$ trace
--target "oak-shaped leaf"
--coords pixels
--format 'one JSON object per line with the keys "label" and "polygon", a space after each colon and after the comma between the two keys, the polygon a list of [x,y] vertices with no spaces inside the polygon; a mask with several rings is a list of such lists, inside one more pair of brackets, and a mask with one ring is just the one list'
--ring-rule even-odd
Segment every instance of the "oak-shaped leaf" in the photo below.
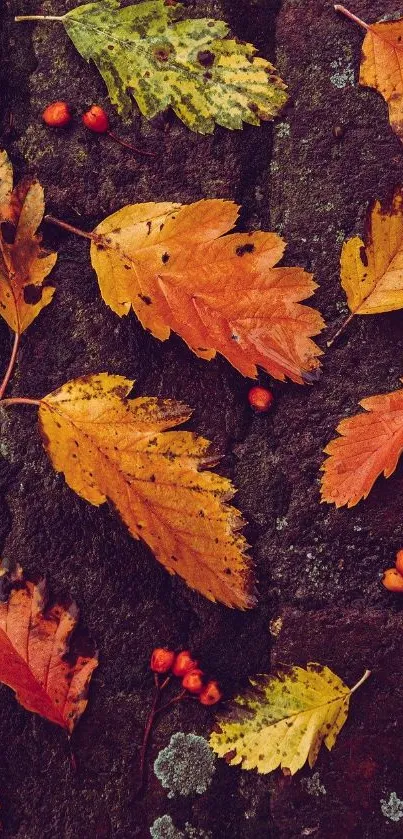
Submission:
{"label": "oak-shaped leaf", "polygon": [[189,418],[192,411],[179,402],[150,397],[128,398],[134,383],[120,376],[103,373],[73,380],[41,400],[39,411],[40,427],[45,447],[56,470],[63,473],[69,486],[89,502],[97,506],[108,500],[118,512],[134,538],[142,538],[169,572],[179,574],[189,585],[210,599],[241,608],[254,605],[252,577],[245,539],[240,532],[243,522],[238,510],[227,504],[236,491],[229,480],[206,469],[219,459],[212,455],[209,442],[189,431],[171,431]]}
{"label": "oak-shaped leaf", "polygon": [[399,138],[403,141],[403,78],[402,74],[403,62],[403,19],[383,20],[369,25],[343,7],[338,4],[334,7],[363,28],[366,34],[363,42],[361,60],[359,81],[361,85],[373,88],[379,92],[385,100],[388,106],[390,125]]}
{"label": "oak-shaped leaf", "polygon": [[403,191],[398,187],[390,200],[382,204],[378,200],[368,208],[364,241],[357,235],[344,243],[341,256],[341,284],[346,293],[349,307],[352,315],[371,315],[403,308]]}
{"label": "oak-shaped leaf", "polygon": [[340,436],[332,440],[323,451],[328,455],[321,468],[323,472],[321,487],[322,500],[337,506],[354,506],[362,499],[367,497],[378,477],[383,473],[386,478],[390,477],[396,468],[400,456],[403,450],[403,389],[364,399],[359,404],[365,410],[354,416],[342,420],[336,429]]}
{"label": "oak-shaped leaf", "polygon": [[[190,130],[206,134],[212,132],[216,123],[230,129],[241,129],[243,121],[258,126],[261,120],[273,119],[287,101],[286,87],[269,61],[255,56],[256,48],[251,44],[226,38],[229,28],[225,22],[212,19],[184,19],[184,8],[180,3],[149,0],[120,8],[119,0],[98,0],[77,7],[60,17],[53,16],[48,19],[61,21],[78,51],[88,61],[92,60],[98,68],[106,84],[111,102],[126,117],[131,111],[133,97],[143,115],[149,119],[170,106]],[[28,19],[23,16],[16,20]]]}
{"label": "oak-shaped leaf", "polygon": [[47,609],[47,589],[45,579],[35,583],[25,579],[22,569],[18,567],[11,575],[3,567],[0,571],[1,590],[0,605],[0,681],[13,689],[20,704],[27,709],[62,727],[71,734],[87,705],[88,686],[93,672],[98,663],[94,645],[87,639],[82,638],[75,646],[71,638],[78,624],[79,612],[73,600],[66,604],[56,603]]}
{"label": "oak-shaped leaf", "polygon": [[327,667],[309,662],[306,669],[296,666],[276,675],[264,675],[251,680],[251,688],[229,703],[229,707],[218,716],[216,730],[210,735],[210,744],[214,751],[232,765],[241,765],[244,770],[256,769],[260,774],[268,773],[279,767],[292,776],[308,761],[310,767],[314,766],[322,743],[331,751],[347,718],[351,693],[370,675],[368,671],[352,690]]}
{"label": "oak-shaped leaf", "polygon": [[36,231],[42,220],[44,212],[44,198],[42,186],[35,180],[23,180],[13,190],[13,171],[6,152],[0,152],[0,315],[15,333],[22,334],[45,306],[51,302],[55,289],[51,286],[43,286],[43,282],[54,266],[57,258],[56,253],[45,253],[41,246],[41,238]]}
{"label": "oak-shaped leaf", "polygon": [[312,381],[317,374],[321,351],[311,338],[320,332],[324,324],[318,311],[300,303],[313,294],[316,287],[311,275],[298,267],[274,267],[284,254],[285,243],[276,233],[262,232],[225,234],[232,229],[237,219],[239,207],[231,201],[215,199],[182,206],[170,203],[149,203],[126,206],[101,222],[92,234],[91,260],[98,277],[102,297],[109,307],[120,316],[127,315],[132,307],[142,325],[160,340],[166,340],[172,330],[181,336],[196,355],[210,361],[218,352],[245,376],[256,377],[258,365],[278,379],[283,380],[287,377],[298,383]]}

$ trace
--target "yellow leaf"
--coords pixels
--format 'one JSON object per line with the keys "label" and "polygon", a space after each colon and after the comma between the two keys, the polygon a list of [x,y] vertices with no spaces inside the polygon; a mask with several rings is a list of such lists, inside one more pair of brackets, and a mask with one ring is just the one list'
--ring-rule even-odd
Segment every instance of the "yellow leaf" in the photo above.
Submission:
{"label": "yellow leaf", "polygon": [[170,574],[176,573],[210,600],[218,600],[229,606],[247,608],[254,604],[250,561],[246,554],[247,544],[240,532],[243,522],[238,511],[227,503],[235,491],[230,481],[205,468],[218,460],[210,455],[210,442],[190,432],[169,430],[188,419],[192,411],[178,402],[149,397],[127,399],[134,383],[120,376],[103,373],[73,380],[41,400],[39,411],[40,427],[45,447],[56,470],[63,473],[69,486],[93,505],[99,505],[108,500],[119,513],[132,535],[145,541]]}
{"label": "yellow leaf", "polygon": [[232,765],[241,764],[244,769],[256,769],[260,773],[268,773],[279,767],[293,775],[308,761],[311,768],[315,763],[322,743],[331,751],[347,718],[351,693],[356,690],[369,675],[368,670],[354,688],[350,689],[328,668],[319,664],[309,663],[306,670],[296,665],[278,676],[263,676],[251,681],[252,689],[234,699],[228,711],[218,717],[218,730],[211,733],[210,744],[214,751]]}
{"label": "yellow leaf", "polygon": [[390,125],[401,141],[403,138],[403,19],[382,21],[369,25],[341,5],[337,4],[334,9],[341,12],[364,29],[366,33],[362,47],[362,51],[359,81],[361,85],[373,88],[380,93],[388,105]]}
{"label": "yellow leaf", "polygon": [[6,152],[0,152],[0,223],[8,223],[7,237],[4,229],[0,230],[0,314],[15,333],[22,334],[45,306],[49,304],[56,289],[50,286],[43,287],[43,282],[52,269],[57,259],[57,254],[45,254],[41,247],[41,238],[35,233],[42,220],[44,211],[44,202],[43,189],[37,181],[23,181],[13,190],[12,168]]}
{"label": "yellow leaf", "polygon": [[395,191],[390,203],[382,205],[378,200],[368,210],[366,227],[365,244],[360,237],[353,237],[344,244],[341,257],[341,284],[347,295],[348,305],[353,315],[369,315],[403,308],[403,196],[401,188]]}
{"label": "yellow leaf", "polygon": [[349,507],[355,506],[361,499],[367,497],[376,480],[382,473],[387,479],[394,471],[403,449],[403,389],[365,399],[358,404],[366,411],[345,419],[337,426],[336,430],[340,436],[331,441],[323,451],[330,456],[324,462],[321,468],[324,473],[322,480],[322,500],[340,507],[345,504]]}
{"label": "yellow leaf", "polygon": [[239,208],[234,203],[217,199],[201,201],[191,205],[161,203],[126,206],[99,224],[91,237],[91,260],[97,275],[103,300],[121,317],[133,308],[142,325],[160,340],[166,340],[172,330],[181,336],[197,356],[210,361],[219,352],[245,376],[256,377],[258,365],[281,381],[288,377],[298,383],[313,380],[321,351],[311,339],[323,329],[323,321],[317,310],[299,304],[317,288],[311,276],[300,268],[274,267],[283,255],[285,244],[277,234],[268,232],[225,235],[236,223]]}

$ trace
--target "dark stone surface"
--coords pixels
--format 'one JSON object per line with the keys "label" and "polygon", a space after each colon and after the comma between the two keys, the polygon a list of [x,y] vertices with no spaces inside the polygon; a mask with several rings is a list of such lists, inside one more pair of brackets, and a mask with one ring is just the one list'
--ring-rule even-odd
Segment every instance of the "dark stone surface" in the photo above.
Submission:
{"label": "dark stone surface", "polygon": [[[0,686],[0,811],[6,839],[126,839],[146,837],[155,818],[168,812],[179,827],[187,822],[211,832],[213,839],[291,837],[395,837],[403,828],[383,817],[379,803],[393,791],[402,799],[402,709],[401,600],[384,592],[378,578],[403,542],[403,467],[388,481],[380,480],[366,502],[347,512],[319,505],[318,474],[323,449],[340,417],[353,412],[362,397],[398,387],[403,344],[402,313],[358,319],[324,358],[324,376],[312,389],[274,383],[275,407],[267,416],[252,416],[245,401],[249,383],[221,359],[208,363],[197,360],[177,337],[162,345],[145,333],[133,316],[120,320],[102,304],[85,242],[44,225],[45,243],[60,252],[54,275],[57,296],[24,337],[11,393],[39,397],[77,375],[105,370],[137,378],[137,392],[183,399],[195,409],[190,427],[214,440],[224,455],[220,468],[238,485],[237,504],[250,523],[246,532],[253,546],[260,591],[260,607],[245,615],[211,604],[165,573],[146,548],[133,540],[106,505],[97,510],[78,498],[53,471],[42,449],[30,408],[1,412],[0,533],[2,555],[31,572],[46,572],[53,593],[68,589],[80,605],[83,623],[100,646],[100,665],[92,681],[89,706],[72,739],[79,770],[73,775],[63,732],[20,708],[9,689]],[[172,117],[147,124],[134,109],[133,126],[122,126],[110,108],[113,130],[158,152],[158,159],[134,159],[119,146],[85,132],[78,117],[93,101],[109,108],[103,84],[95,68],[82,62],[59,24],[34,26],[12,23],[16,12],[62,13],[76,3],[51,0],[34,9],[28,0],[9,0],[3,6],[2,37],[7,48],[1,70],[4,88],[2,142],[9,152],[18,176],[35,172],[45,187],[47,210],[86,229],[126,203],[151,200],[193,201],[203,197],[230,197],[243,204],[240,229],[276,229],[290,242],[285,261],[313,271],[320,285],[315,301],[333,330],[342,319],[344,299],[339,283],[338,264],[342,237],[361,231],[367,201],[384,196],[402,180],[402,147],[388,126],[385,103],[376,94],[350,83],[357,76],[361,31],[334,13],[330,2],[289,0],[235,0],[196,3],[189,12],[227,18],[237,36],[254,41],[266,57],[274,57],[274,29],[277,15],[277,65],[290,87],[292,102],[273,132],[270,124],[233,133],[217,129],[212,137],[194,136]],[[150,768],[147,795],[135,801],[140,739],[152,692],[147,660],[155,643],[190,646],[223,684],[228,695],[245,684],[248,676],[271,668],[269,622],[279,616],[285,619],[273,653],[273,665],[317,659],[352,684],[367,667],[374,670],[372,678],[354,697],[351,715],[332,754],[321,754],[316,768],[327,793],[310,797],[300,780],[245,772],[219,763],[209,791],[201,797],[169,800]],[[175,731],[210,732],[212,713],[191,702],[166,715],[156,728],[149,764]],[[71,101],[78,116],[66,131],[49,131],[39,120],[45,104],[61,97]],[[370,21],[392,11],[388,2],[357,0],[353,10]],[[2,370],[10,349],[10,333],[0,324]],[[343,125],[343,138],[335,139],[333,126]],[[9,111],[14,115],[12,133],[7,132]]]}

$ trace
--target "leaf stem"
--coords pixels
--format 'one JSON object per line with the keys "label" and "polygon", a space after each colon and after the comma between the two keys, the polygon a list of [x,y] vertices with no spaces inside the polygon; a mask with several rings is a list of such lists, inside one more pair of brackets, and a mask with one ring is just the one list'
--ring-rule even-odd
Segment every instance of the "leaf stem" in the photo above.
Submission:
{"label": "leaf stem", "polygon": [[140,794],[144,786],[145,778],[145,760],[151,732],[159,698],[163,685],[160,686],[157,673],[154,673],[155,693],[144,731],[142,746],[140,756],[140,782],[138,790],[138,794]]}
{"label": "leaf stem", "polygon": [[80,229],[49,214],[44,216],[44,221],[46,221],[70,232],[76,235],[92,240],[97,236],[94,234]]}
{"label": "leaf stem", "polygon": [[361,678],[350,691],[350,694],[354,693],[369,677],[371,675],[371,671],[370,670],[366,670]]}
{"label": "leaf stem", "polygon": [[0,406],[5,407],[18,404],[31,405],[40,406],[42,401],[35,399],[23,397],[14,397],[12,398],[8,398],[0,400]]}
{"label": "leaf stem", "polygon": [[143,150],[133,145],[128,142],[123,140],[116,135],[110,131],[106,131],[107,135],[113,140],[122,146],[138,154],[145,156],[153,157],[157,157],[157,154],[154,152]]}
{"label": "leaf stem", "polygon": [[4,378],[0,386],[0,400],[2,400],[7,387],[13,372],[15,364],[19,346],[21,336],[19,332],[15,332],[13,347],[8,367],[5,374]]}
{"label": "leaf stem", "polygon": [[51,16],[43,15],[22,15],[18,16],[15,16],[14,20],[17,22],[34,21],[43,20],[62,21],[64,16],[57,16],[49,15]]}
{"label": "leaf stem", "polygon": [[371,28],[365,22],[355,15],[342,5],[338,4],[334,4],[334,10],[341,13],[367,31]]}
{"label": "leaf stem", "polygon": [[345,330],[355,315],[354,311],[348,317],[342,324],[340,327],[329,341],[328,340],[326,345],[328,348],[332,346],[335,341]]}

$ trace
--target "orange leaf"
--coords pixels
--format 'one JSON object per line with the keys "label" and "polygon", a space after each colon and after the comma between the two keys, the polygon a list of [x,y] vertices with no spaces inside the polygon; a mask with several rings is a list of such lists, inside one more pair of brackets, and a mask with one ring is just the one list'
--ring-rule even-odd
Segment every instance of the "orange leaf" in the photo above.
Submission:
{"label": "orange leaf", "polygon": [[369,25],[354,15],[342,6],[336,4],[335,9],[341,12],[367,31],[362,47],[362,51],[359,81],[361,85],[374,88],[380,93],[387,103],[389,111],[389,121],[394,132],[403,141],[403,19],[383,21]]}
{"label": "orange leaf", "polygon": [[133,536],[144,540],[170,574],[177,573],[192,587],[211,600],[218,600],[229,606],[247,608],[254,604],[249,558],[246,554],[247,544],[240,532],[243,522],[237,509],[227,504],[235,492],[231,481],[205,469],[217,461],[210,451],[210,442],[190,432],[169,430],[188,419],[192,411],[178,402],[148,397],[127,399],[134,383],[122,377],[104,373],[73,380],[40,401],[39,420],[45,447],[56,470],[64,473],[68,485],[82,497],[97,506],[108,500],[119,513]]}
{"label": "orange leaf", "polygon": [[330,456],[321,467],[324,474],[322,481],[322,500],[335,503],[337,507],[347,504],[349,508],[354,506],[363,498],[367,497],[376,480],[382,473],[387,479],[394,471],[403,449],[403,389],[365,399],[358,403],[369,413],[361,413],[343,420],[338,426],[336,430],[341,436],[331,441],[324,451]]}
{"label": "orange leaf", "polygon": [[[45,612],[47,596],[46,583],[43,579],[37,584],[25,580],[22,571],[19,567],[10,579],[11,589],[7,602],[0,602],[0,681],[13,689],[20,704],[24,707],[61,726],[71,733],[86,707],[88,687],[93,670],[97,667],[97,656],[76,652],[69,654],[70,638],[77,624],[79,613],[74,601],[67,606],[56,604]],[[6,572],[2,568],[1,577]]]}
{"label": "orange leaf", "polygon": [[43,287],[43,282],[54,266],[57,258],[56,253],[46,254],[41,247],[41,238],[35,233],[43,218],[44,208],[43,189],[37,181],[23,181],[13,191],[13,178],[11,164],[5,151],[0,154],[0,314],[15,333],[22,334],[45,306],[49,304],[56,289],[50,286]]}
{"label": "orange leaf", "polygon": [[171,330],[180,335],[197,356],[210,361],[219,352],[245,376],[256,377],[258,365],[280,381],[288,377],[296,382],[312,381],[321,351],[311,339],[323,329],[323,320],[317,311],[299,302],[313,294],[316,287],[311,275],[300,268],[274,268],[283,255],[285,244],[277,234],[261,232],[225,235],[236,223],[239,208],[233,202],[216,199],[200,201],[190,205],[152,203],[127,206],[105,219],[92,234],[91,257],[104,301],[120,316],[127,315],[132,307],[142,325],[160,340],[167,340]]}

